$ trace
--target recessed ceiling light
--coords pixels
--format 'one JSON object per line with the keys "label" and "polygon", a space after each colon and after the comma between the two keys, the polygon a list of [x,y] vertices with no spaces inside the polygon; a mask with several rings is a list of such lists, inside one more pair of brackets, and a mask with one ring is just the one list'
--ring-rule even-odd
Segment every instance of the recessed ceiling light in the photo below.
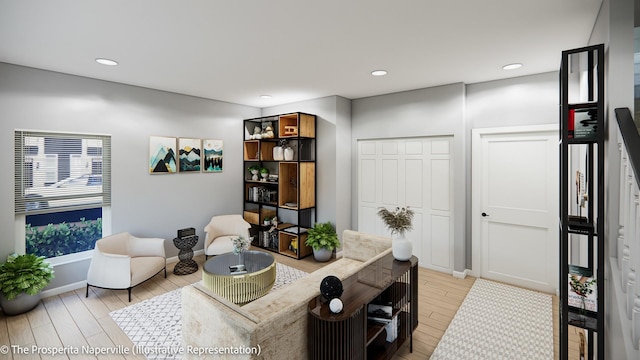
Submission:
{"label": "recessed ceiling light", "polygon": [[96,58],[95,61],[103,65],[113,66],[118,65],[118,62],[110,59],[102,58]]}
{"label": "recessed ceiling light", "polygon": [[387,71],[385,70],[376,70],[371,72],[371,75],[376,76],[383,76],[387,74]]}
{"label": "recessed ceiling light", "polygon": [[517,69],[523,66],[521,63],[511,63],[513,64],[508,64],[503,66],[502,68],[505,70],[512,70]]}
{"label": "recessed ceiling light", "polygon": [[270,99],[273,97],[270,95],[261,95],[260,97],[263,99]]}

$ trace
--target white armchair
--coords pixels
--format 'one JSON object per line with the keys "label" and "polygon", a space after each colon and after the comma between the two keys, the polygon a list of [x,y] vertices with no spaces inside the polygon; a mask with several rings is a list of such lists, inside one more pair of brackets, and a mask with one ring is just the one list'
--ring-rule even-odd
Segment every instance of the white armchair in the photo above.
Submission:
{"label": "white armchair", "polygon": [[165,239],[155,238],[138,238],[125,232],[106,237],[96,241],[93,256],[88,270],[87,279],[86,297],[88,297],[90,286],[109,289],[128,290],[129,302],[131,301],[131,291],[133,287],[151,278],[163,270],[166,279],[166,258],[164,244]]}
{"label": "white armchair", "polygon": [[241,215],[222,215],[218,216],[214,216],[204,230],[206,234],[204,244],[205,257],[227,253],[233,251],[233,246],[232,239],[242,235],[245,239],[249,239],[249,234],[250,224],[244,220]]}

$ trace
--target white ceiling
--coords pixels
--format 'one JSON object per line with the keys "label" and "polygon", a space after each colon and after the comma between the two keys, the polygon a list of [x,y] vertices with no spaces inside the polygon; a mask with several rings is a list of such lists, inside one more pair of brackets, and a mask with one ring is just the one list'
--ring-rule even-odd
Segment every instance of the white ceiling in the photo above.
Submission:
{"label": "white ceiling", "polygon": [[[264,107],[337,94],[350,99],[459,82],[472,83],[558,70],[561,51],[587,45],[602,0],[226,0],[107,0],[0,0],[0,61],[94,78],[259,107]],[[112,67],[97,64],[94,59],[99,57],[117,60],[121,65]],[[525,67],[510,71],[501,70],[502,65],[521,61]],[[374,78],[369,72],[385,68],[389,75]],[[263,94],[273,95],[273,99],[260,99]]]}

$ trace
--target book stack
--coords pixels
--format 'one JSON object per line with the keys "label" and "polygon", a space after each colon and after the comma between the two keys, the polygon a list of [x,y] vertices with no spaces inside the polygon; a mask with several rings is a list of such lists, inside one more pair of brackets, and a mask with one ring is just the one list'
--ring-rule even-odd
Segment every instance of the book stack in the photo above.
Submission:
{"label": "book stack", "polygon": [[398,324],[397,316],[392,316],[393,310],[391,305],[387,305],[369,304],[367,309],[368,315],[368,320],[385,324],[386,338],[386,342],[393,342],[397,338],[397,334]]}
{"label": "book stack", "polygon": [[244,265],[240,264],[241,265],[235,265],[229,266],[230,271],[230,275],[237,275],[246,274],[247,272]]}

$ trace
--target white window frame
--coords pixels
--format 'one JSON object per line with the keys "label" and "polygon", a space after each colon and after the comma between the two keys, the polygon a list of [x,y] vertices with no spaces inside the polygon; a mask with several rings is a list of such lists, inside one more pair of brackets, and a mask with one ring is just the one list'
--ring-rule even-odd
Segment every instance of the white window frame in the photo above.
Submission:
{"label": "white window frame", "polygon": [[[14,190],[15,198],[15,225],[14,252],[22,254],[26,252],[26,215],[41,214],[74,210],[79,210],[100,207],[102,208],[102,236],[111,235],[111,136],[107,134],[95,134],[25,130],[15,129],[15,186]],[[87,143],[93,143],[98,140],[102,142],[102,190],[100,194],[102,202],[83,205],[78,205],[31,210],[26,209],[24,172],[26,160],[32,159],[33,155],[25,154],[25,145],[33,145],[27,139],[31,137],[42,137],[73,138],[88,139]],[[54,265],[80,261],[91,258],[93,250],[79,252],[47,259]],[[80,194],[78,198],[86,198],[88,194]],[[74,198],[73,194],[63,198]]]}

